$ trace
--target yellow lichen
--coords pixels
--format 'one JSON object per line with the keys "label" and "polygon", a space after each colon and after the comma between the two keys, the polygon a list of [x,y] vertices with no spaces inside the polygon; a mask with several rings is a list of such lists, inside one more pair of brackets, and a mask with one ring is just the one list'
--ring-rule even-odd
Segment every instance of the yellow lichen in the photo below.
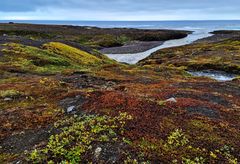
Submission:
{"label": "yellow lichen", "polygon": [[44,45],[43,47],[48,50],[54,53],[61,55],[70,59],[80,64],[96,64],[102,62],[102,60],[93,55],[92,55],[89,53],[73,47],[67,45],[62,43],[55,42],[51,42],[49,43]]}

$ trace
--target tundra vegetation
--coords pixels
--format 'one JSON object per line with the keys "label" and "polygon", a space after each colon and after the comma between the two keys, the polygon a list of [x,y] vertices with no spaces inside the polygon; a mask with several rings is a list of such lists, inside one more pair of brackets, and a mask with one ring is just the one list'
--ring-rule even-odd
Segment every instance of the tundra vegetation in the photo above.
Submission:
{"label": "tundra vegetation", "polygon": [[[137,35],[142,31],[136,30],[127,31],[119,29],[106,29],[60,26],[52,26],[14,25],[0,25],[0,32],[8,35],[1,38],[0,57],[0,163],[8,163],[20,161],[24,163],[145,163],[184,163],[188,164],[215,163],[224,163],[237,164],[240,159],[240,78],[225,82],[220,82],[206,77],[193,77],[185,71],[190,70],[213,69],[239,74],[240,62],[240,39],[236,37],[214,42],[202,42],[180,47],[162,50],[157,52],[135,65],[129,65],[112,60],[98,52],[99,47],[105,47],[112,46],[115,39],[121,44],[129,40],[159,40],[164,32],[154,31],[143,31],[144,35]],[[172,32],[166,31],[168,36]]]}

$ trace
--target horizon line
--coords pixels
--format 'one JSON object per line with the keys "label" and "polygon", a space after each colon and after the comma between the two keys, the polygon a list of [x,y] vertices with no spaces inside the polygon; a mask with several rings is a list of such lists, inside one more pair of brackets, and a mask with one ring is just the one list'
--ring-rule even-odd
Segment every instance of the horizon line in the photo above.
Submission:
{"label": "horizon line", "polygon": [[147,22],[151,22],[168,21],[240,21],[240,19],[211,19],[207,20],[209,19],[203,20],[205,19],[187,20],[182,19],[184,20],[53,20],[55,19],[48,20],[40,19],[42,20],[34,19],[25,19],[27,20],[21,19],[0,19],[0,21],[68,21],[66,22],[75,21],[84,21],[89,22],[93,21],[100,22],[143,22],[141,21]]}

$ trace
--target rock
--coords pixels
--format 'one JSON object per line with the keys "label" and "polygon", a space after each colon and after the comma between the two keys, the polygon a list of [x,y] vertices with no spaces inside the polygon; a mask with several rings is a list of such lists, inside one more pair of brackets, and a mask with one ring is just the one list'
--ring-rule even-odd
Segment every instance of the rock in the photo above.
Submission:
{"label": "rock", "polygon": [[67,108],[67,113],[71,113],[73,110],[74,112],[75,106],[71,106]]}
{"label": "rock", "polygon": [[177,103],[177,100],[174,98],[170,98],[164,101],[166,102],[170,102]]}
{"label": "rock", "polygon": [[14,99],[10,98],[4,98],[4,101],[12,101]]}
{"label": "rock", "polygon": [[6,34],[1,35],[4,37],[5,37],[9,36]]}
{"label": "rock", "polygon": [[73,117],[76,118],[79,116],[75,114],[74,115]]}
{"label": "rock", "polygon": [[103,148],[100,147],[96,148],[95,152],[94,156],[95,154],[95,158],[98,158],[100,156],[102,149]]}

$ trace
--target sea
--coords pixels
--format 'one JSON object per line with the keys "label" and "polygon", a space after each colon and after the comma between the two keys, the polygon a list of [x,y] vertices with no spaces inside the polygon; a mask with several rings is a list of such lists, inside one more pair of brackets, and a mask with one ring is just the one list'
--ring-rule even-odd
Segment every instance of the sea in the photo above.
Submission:
{"label": "sea", "polygon": [[240,20],[215,20],[183,21],[66,21],[44,20],[0,20],[0,23],[6,23],[11,22],[20,23],[41,24],[63,25],[85,26],[93,26],[105,28],[112,28],[116,27],[125,28],[130,28],[149,29],[170,29],[191,30],[196,30],[205,29],[210,30],[208,29],[215,30],[240,30]]}

